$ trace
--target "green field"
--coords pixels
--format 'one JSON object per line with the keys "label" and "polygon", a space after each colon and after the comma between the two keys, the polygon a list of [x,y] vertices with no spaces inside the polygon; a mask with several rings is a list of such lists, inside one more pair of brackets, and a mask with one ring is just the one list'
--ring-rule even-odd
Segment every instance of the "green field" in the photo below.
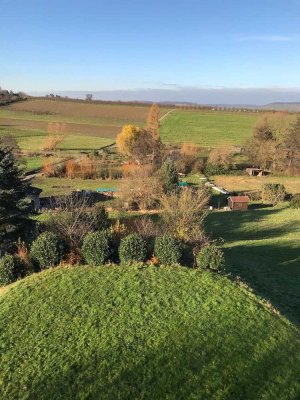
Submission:
{"label": "green field", "polygon": [[300,392],[300,332],[285,319],[271,313],[256,296],[239,287],[226,278],[215,274],[180,268],[163,268],[135,266],[104,266],[95,268],[88,267],[58,268],[32,276],[12,286],[0,299],[1,362],[0,367],[0,398],[5,400],[26,399],[113,399],[202,399],[265,400],[298,399]]}
{"label": "green field", "polygon": [[81,190],[95,190],[98,188],[116,188],[120,185],[120,181],[118,180],[83,179],[79,178],[72,179],[70,178],[50,178],[38,176],[34,179],[33,184],[43,190],[41,196],[44,197],[54,195],[62,195],[70,193],[72,191],[80,189]]}
{"label": "green field", "polygon": [[253,209],[246,212],[215,212],[209,215],[207,226],[208,231],[212,232],[214,238],[222,237],[225,241],[224,245],[227,261],[227,271],[234,277],[238,276],[258,294],[267,300],[293,322],[300,324],[300,212],[284,206],[273,208],[268,207],[256,209],[254,204]]}
{"label": "green field", "polygon": [[168,117],[162,121],[162,125],[160,131],[162,140],[167,143],[173,143],[192,142],[204,147],[215,146],[225,143],[236,145],[242,145],[252,132],[252,128],[257,118],[257,114],[238,112],[202,111],[188,111],[176,110],[168,115]]}

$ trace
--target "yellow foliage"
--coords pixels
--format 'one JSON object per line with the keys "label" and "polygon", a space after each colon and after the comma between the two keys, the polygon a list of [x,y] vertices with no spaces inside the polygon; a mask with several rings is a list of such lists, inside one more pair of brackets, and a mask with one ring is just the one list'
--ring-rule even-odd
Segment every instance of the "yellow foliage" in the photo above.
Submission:
{"label": "yellow foliage", "polygon": [[180,151],[182,155],[191,156],[196,156],[199,152],[199,147],[193,143],[189,142],[184,142],[181,147],[181,149]]}
{"label": "yellow foliage", "polygon": [[147,119],[147,129],[151,134],[154,139],[157,140],[159,139],[159,126],[160,126],[159,122],[160,112],[159,107],[157,104],[153,104],[150,109]]}
{"label": "yellow foliage", "polygon": [[119,152],[119,153],[130,156],[131,155],[131,151],[134,144],[138,138],[141,132],[140,128],[134,125],[124,125],[121,131],[118,135],[116,139],[117,148]]}

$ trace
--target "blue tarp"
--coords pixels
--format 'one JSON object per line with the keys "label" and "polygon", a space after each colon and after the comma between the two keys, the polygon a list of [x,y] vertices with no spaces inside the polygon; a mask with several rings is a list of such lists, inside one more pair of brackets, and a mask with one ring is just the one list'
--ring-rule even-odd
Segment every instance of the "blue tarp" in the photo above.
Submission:
{"label": "blue tarp", "polygon": [[105,193],[109,192],[111,193],[118,192],[118,189],[114,188],[98,188],[97,187],[96,192],[101,193]]}

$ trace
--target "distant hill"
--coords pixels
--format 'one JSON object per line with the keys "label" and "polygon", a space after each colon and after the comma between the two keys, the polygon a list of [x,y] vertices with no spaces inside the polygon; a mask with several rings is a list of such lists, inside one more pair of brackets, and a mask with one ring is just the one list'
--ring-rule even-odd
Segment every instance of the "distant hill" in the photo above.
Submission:
{"label": "distant hill", "polygon": [[275,103],[270,103],[261,107],[262,109],[266,109],[271,110],[269,109],[276,110],[285,110],[289,111],[300,112],[300,102],[273,102]]}

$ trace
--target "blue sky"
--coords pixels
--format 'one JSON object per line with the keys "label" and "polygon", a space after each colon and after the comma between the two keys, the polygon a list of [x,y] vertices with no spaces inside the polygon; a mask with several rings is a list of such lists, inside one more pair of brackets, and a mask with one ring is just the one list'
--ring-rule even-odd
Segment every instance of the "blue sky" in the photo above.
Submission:
{"label": "blue sky", "polygon": [[289,88],[300,93],[300,0],[280,0],[220,0],[208,1],[194,0],[110,1],[94,0],[0,0],[0,85],[8,89],[30,91],[100,91],[145,88],[180,91],[189,89],[230,88]]}

